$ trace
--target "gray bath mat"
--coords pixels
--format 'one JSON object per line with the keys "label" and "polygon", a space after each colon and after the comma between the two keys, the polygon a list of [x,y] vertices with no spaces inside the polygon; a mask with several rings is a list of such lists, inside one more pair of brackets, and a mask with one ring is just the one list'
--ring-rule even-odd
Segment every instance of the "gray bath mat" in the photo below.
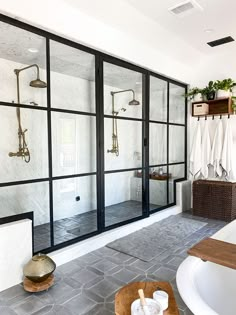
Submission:
{"label": "gray bath mat", "polygon": [[166,250],[176,245],[201,228],[207,224],[207,223],[202,222],[178,216],[172,216],[153,224],[138,231],[130,234],[124,237],[110,243],[106,245],[108,247],[148,262]]}

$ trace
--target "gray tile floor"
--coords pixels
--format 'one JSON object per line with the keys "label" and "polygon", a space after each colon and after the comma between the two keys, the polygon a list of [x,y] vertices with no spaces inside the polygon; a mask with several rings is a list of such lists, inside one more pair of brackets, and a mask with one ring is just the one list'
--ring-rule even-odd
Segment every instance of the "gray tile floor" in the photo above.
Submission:
{"label": "gray tile floor", "polygon": [[0,293],[0,315],[7,315],[80,315],[85,314],[90,315],[97,315],[101,314],[105,315],[114,314],[114,297],[116,292],[123,286],[132,281],[156,281],[160,280],[169,281],[172,285],[181,315],[188,315],[192,314],[188,309],[182,300],[178,292],[175,279],[176,275],[176,271],[179,265],[187,255],[186,250],[201,239],[211,235],[224,226],[225,222],[194,217],[189,213],[184,213],[183,216],[207,222],[205,226],[187,238],[183,244],[175,246],[158,256],[150,262],[144,262],[140,260],[108,248],[104,247],[74,260],[57,268],[55,272],[55,285],[47,291],[39,293],[31,294],[24,291],[22,285],[18,285]]}
{"label": "gray tile floor", "polygon": [[[55,244],[59,244],[77,237],[88,234],[97,230],[97,210],[93,210],[85,213],[80,214],[67,218],[55,221],[54,224],[54,240]],[[105,208],[105,219],[106,227],[123,221],[125,221],[142,215],[142,203],[138,201],[130,200],[124,202],[109,206]],[[50,223],[39,225],[34,227],[34,251],[37,252],[43,249],[50,247]],[[150,210],[160,207],[161,206],[150,204]]]}

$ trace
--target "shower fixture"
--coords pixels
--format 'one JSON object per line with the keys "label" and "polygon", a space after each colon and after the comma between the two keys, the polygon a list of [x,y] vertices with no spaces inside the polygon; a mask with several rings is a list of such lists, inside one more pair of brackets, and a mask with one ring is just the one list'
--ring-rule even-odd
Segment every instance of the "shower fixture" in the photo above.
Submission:
{"label": "shower fixture", "polygon": [[120,111],[126,111],[126,108],[122,107],[120,110],[116,111],[115,110],[115,95],[121,93],[128,92],[132,92],[133,96],[133,99],[127,104],[131,106],[140,105],[139,100],[138,102],[135,98],[135,94],[133,89],[128,89],[126,90],[116,91],[112,91],[110,92],[112,97],[112,117],[113,115],[112,122],[112,149],[108,150],[107,149],[107,153],[113,153],[117,156],[119,156],[119,143],[118,138],[117,117]]}
{"label": "shower fixture", "polygon": [[[25,134],[27,131],[27,129],[23,130],[22,128],[21,121],[21,112],[19,107],[16,108],[16,113],[18,124],[18,138],[19,144],[18,151],[15,153],[11,152],[9,153],[9,157],[14,157],[14,156],[18,157],[22,157],[26,163],[30,163],[30,154],[25,138]],[[16,74],[17,82],[17,103],[20,104],[20,95],[19,78],[19,74],[20,72],[33,67],[36,67],[37,71],[37,77],[36,79],[31,81],[29,85],[32,87],[39,88],[46,88],[47,86],[46,82],[40,80],[39,73],[39,66],[36,64],[32,64],[32,65],[25,67],[21,69],[14,69],[14,73]]]}

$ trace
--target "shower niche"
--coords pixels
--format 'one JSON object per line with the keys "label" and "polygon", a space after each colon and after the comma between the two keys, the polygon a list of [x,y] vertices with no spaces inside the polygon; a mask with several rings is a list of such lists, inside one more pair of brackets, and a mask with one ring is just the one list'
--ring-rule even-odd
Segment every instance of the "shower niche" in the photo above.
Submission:
{"label": "shower niche", "polygon": [[[0,219],[33,211],[34,237],[34,252],[50,252],[111,229],[140,219],[175,203],[175,181],[186,177],[186,106],[185,99],[181,97],[187,87],[183,84],[169,79],[137,66],[15,20],[1,15],[0,28],[0,78],[2,82],[0,92],[0,124],[4,132],[0,140]],[[158,171],[167,176],[162,181],[154,176]]]}

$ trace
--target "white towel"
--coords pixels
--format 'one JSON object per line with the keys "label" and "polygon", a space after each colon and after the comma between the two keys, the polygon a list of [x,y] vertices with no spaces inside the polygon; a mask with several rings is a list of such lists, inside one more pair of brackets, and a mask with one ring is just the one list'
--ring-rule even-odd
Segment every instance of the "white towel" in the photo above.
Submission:
{"label": "white towel", "polygon": [[201,156],[202,154],[201,149],[202,151],[201,142],[201,129],[200,122],[198,122],[196,127],[195,130],[192,147],[190,155],[190,172],[194,178],[195,178],[197,174],[200,174],[201,168]]}
{"label": "white towel", "polygon": [[225,130],[224,141],[222,152],[221,165],[225,174],[224,174],[227,180],[228,178],[229,180],[230,174],[232,172],[233,164],[233,138],[231,126],[230,119],[227,119],[226,128]]}
{"label": "white towel", "polygon": [[221,119],[220,119],[216,128],[216,129],[212,146],[211,157],[211,165],[213,165],[215,177],[221,177],[222,175],[221,158],[222,154],[223,138],[223,128]]}
{"label": "white towel", "polygon": [[205,126],[204,131],[202,137],[202,148],[201,169],[201,173],[203,178],[208,178],[208,167],[211,162],[211,145],[209,132],[208,123],[209,122],[205,121]]}

